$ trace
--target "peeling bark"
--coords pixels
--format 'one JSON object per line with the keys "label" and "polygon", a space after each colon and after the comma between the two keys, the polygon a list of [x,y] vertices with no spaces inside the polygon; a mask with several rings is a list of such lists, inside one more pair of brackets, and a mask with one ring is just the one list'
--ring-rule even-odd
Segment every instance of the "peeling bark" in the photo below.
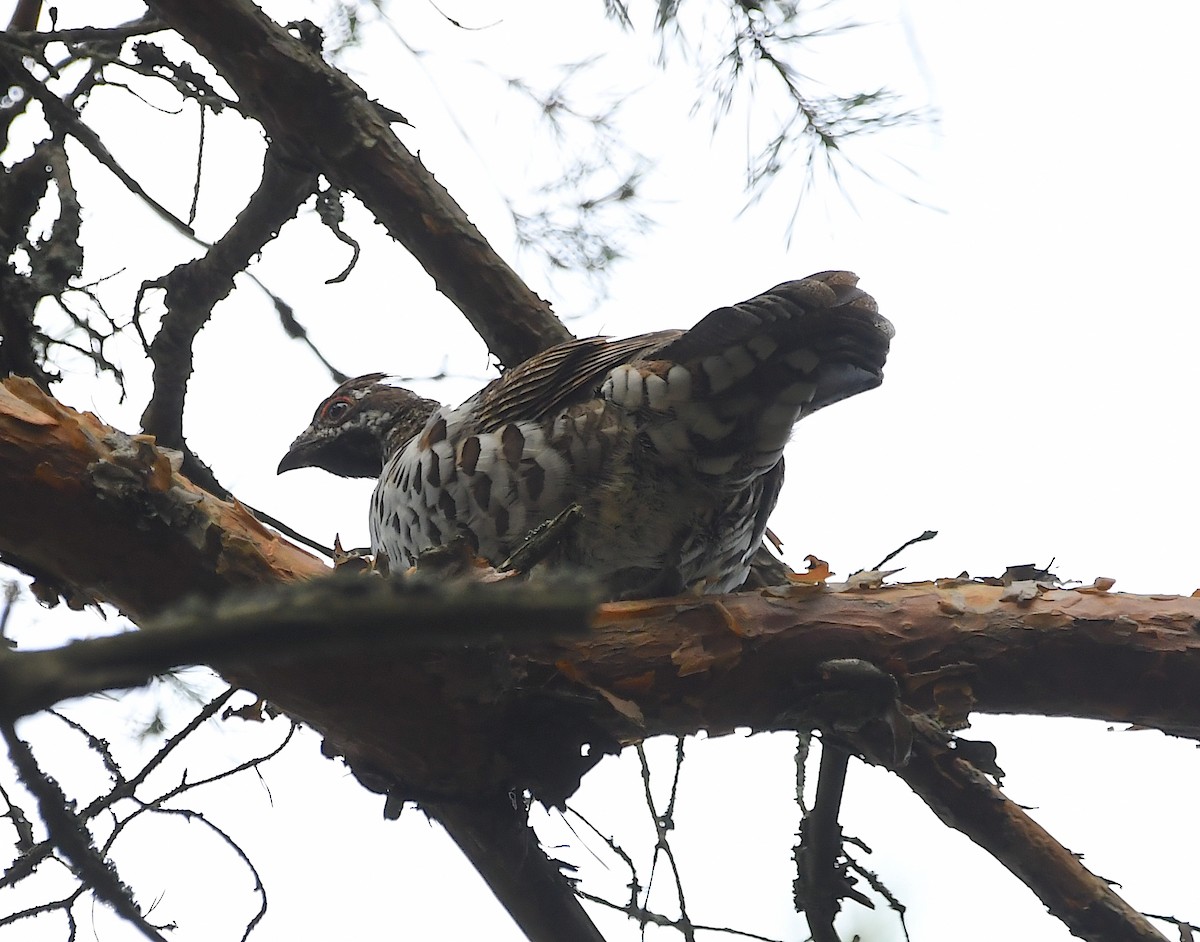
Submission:
{"label": "peeling bark", "polygon": [[322,562],[268,530],[240,505],[217,500],[173,470],[169,454],[155,447],[152,436],[132,436],[107,426],[90,413],[78,413],[54,401],[26,379],[13,378],[0,386],[0,551],[6,560],[71,591],[75,599],[107,601],[138,622],[191,594],[214,595],[237,585],[250,585],[316,576],[329,571]]}
{"label": "peeling bark", "polygon": [[[330,572],[323,563],[262,527],[239,503],[217,500],[181,476],[150,436],[130,436],[58,404],[26,379],[10,379],[0,386],[0,558],[48,582],[72,602],[106,600],[143,625],[168,606],[192,595],[215,597],[233,587],[304,579]],[[557,865],[542,853],[522,811],[513,807],[508,796],[508,759],[494,756],[486,734],[495,705],[446,708],[434,679],[417,672],[411,693],[430,701],[398,714],[391,698],[406,681],[389,669],[408,660],[381,662],[377,654],[289,661],[287,644],[279,645],[279,658],[227,671],[227,678],[264,696],[326,734],[361,776],[369,774],[406,786],[400,797],[416,799],[443,825],[532,942],[603,942]],[[417,735],[427,748],[436,741],[450,750],[428,766],[411,742],[388,747],[389,726],[425,717],[444,724],[467,721],[474,715],[474,728],[461,740],[431,728]],[[464,761],[461,782],[442,763]],[[0,659],[19,669],[23,663],[0,647]],[[577,765],[555,773],[578,777]]]}
{"label": "peeling bark", "polygon": [[[789,728],[789,714],[803,703],[820,664],[834,658],[863,658],[898,678],[905,704],[955,722],[971,711],[1079,716],[1148,726],[1200,738],[1200,702],[1189,693],[1200,688],[1200,598],[1127,595],[1094,589],[1015,591],[1008,587],[952,580],[857,590],[803,586],[714,597],[687,597],[601,605],[590,635],[564,643],[526,644],[510,652],[513,676],[534,678],[607,704],[609,731],[627,737],[708,730]],[[130,436],[56,402],[26,380],[12,379],[0,386],[0,553],[92,599],[110,602],[140,623],[190,594],[215,595],[231,587],[285,582],[329,573],[325,564],[261,526],[240,504],[216,500],[172,469],[169,457],[147,436]],[[297,684],[314,707],[324,699],[319,672]]]}
{"label": "peeling bark", "polygon": [[716,597],[609,604],[600,609],[595,637],[577,648],[518,655],[545,669],[565,661],[591,683],[637,704],[648,734],[682,732],[685,725],[721,733],[743,725],[759,729],[787,728],[787,716],[823,661],[859,657],[897,677],[906,705],[939,715],[953,727],[971,711],[1082,717],[1154,727],[1169,733],[1200,738],[1200,629],[1200,598],[1131,595],[1086,589],[1036,589],[1030,599],[1016,599],[1012,588],[949,580],[851,591],[797,587],[778,596],[773,589]]}

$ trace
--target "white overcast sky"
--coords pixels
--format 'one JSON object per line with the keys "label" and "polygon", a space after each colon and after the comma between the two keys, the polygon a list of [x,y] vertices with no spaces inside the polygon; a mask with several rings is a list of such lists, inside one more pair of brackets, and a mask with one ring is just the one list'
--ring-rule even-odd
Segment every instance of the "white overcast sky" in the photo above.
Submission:
{"label": "white overcast sky", "polygon": [[[803,422],[788,452],[788,479],[773,524],[794,564],[812,552],[846,575],[928,528],[940,536],[905,552],[903,579],[1000,572],[1007,564],[1050,561],[1065,579],[1116,578],[1118,590],[1188,594],[1197,588],[1195,384],[1200,331],[1196,296],[1200,7],[1184,3],[964,3],[887,0],[853,5],[856,20],[878,24],[815,47],[809,73],[836,86],[885,84],[940,112],[938,124],[862,140],[853,151],[886,185],[846,172],[844,195],[826,183],[802,203],[790,243],[783,233],[796,204],[798,173],[740,215],[747,125],[735,114],[712,139],[707,115],[692,116],[693,73],[657,71],[654,40],[604,23],[600,3],[438,3],[451,17],[487,29],[455,31],[425,3],[393,4],[395,29],[429,54],[418,62],[382,24],[345,64],[370,93],[414,122],[402,135],[496,245],[583,335],[688,326],[709,310],[819,269],[852,268],[898,330],[882,388]],[[521,938],[449,842],[415,812],[385,824],[379,798],[363,791],[306,736],[262,770],[194,801],[245,847],[267,881],[271,905],[257,940]],[[1195,859],[1200,823],[1193,795],[1200,764],[1193,744],[1083,721],[977,716],[971,735],[996,741],[1008,793],[1142,910],[1200,920]],[[187,413],[188,440],[240,497],[318,538],[365,544],[367,486],[306,471],[275,477],[276,462],[332,385],[304,349],[283,340],[268,301],[245,280],[201,335]],[[655,162],[647,190],[657,225],[612,272],[607,300],[543,280],[531,258],[516,255],[499,191],[536,185],[555,165],[528,112],[496,87],[488,68],[548,85],[555,64],[597,54],[588,95],[642,89],[627,107],[628,140]],[[325,285],[348,255],[307,213],[266,250],[255,272],[290,303],[325,353],[345,371],[432,375],[443,366],[472,378],[414,386],[444,400],[462,399],[489,375],[484,347],[418,267],[356,208],[346,226],[364,245],[362,262],[345,284]],[[788,736],[691,741],[683,773],[676,845],[694,919],[791,940],[807,935],[789,906],[795,812]],[[1029,892],[960,836],[947,831],[887,772],[853,767],[842,824],[876,851],[866,862],[906,904],[914,941],[1068,939]],[[196,824],[146,822],[116,849],[122,876],[183,941],[235,939],[254,905],[246,871]],[[88,273],[126,272],[105,285],[110,303],[127,312],[139,281],[159,276],[193,253],[83,157],[76,164],[90,229]],[[102,118],[100,91],[89,117],[127,168],[177,213],[187,211],[196,121],[154,114],[110,92],[113,112]],[[225,119],[211,123],[199,233],[219,237],[255,182],[261,139]],[[577,796],[580,808],[643,860],[652,843],[635,763],[606,758]],[[131,763],[154,748],[129,739],[163,695],[73,704],[71,714],[103,728]],[[186,758],[193,778],[283,735],[278,720],[262,729],[232,722],[207,731]],[[134,432],[148,387],[135,373],[127,403],[85,373],[58,387],[62,400]],[[78,742],[51,720],[22,725],[51,771],[80,790],[99,787]],[[100,629],[91,619],[41,612],[27,600],[14,616],[17,638],[29,647]],[[543,820],[547,842],[568,844],[596,890],[621,896],[627,876],[609,858],[606,872],[551,815]],[[136,4],[60,2],[60,26],[84,25],[102,8],[112,23],[138,13]],[[138,937],[98,907],[81,907],[81,937],[115,942]],[[893,916],[853,909],[842,925],[871,941],[901,938]],[[63,939],[62,920],[51,916],[8,932],[19,939]],[[282,0],[269,6],[280,20],[319,15],[319,6]],[[637,927],[603,913],[597,916],[612,942],[639,937]],[[0,914],[35,901],[25,890],[0,894]],[[669,784],[670,745],[652,744],[663,788]],[[774,106],[766,92],[750,104],[752,130]],[[184,723],[189,707],[167,698],[168,723]],[[61,876],[44,865],[37,899]]]}

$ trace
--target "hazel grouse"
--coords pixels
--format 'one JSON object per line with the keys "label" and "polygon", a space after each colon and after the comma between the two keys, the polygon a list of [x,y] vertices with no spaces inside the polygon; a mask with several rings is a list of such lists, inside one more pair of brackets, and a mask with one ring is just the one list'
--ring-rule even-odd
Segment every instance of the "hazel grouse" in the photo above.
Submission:
{"label": "hazel grouse", "polygon": [[277,467],[280,471],[313,466],[347,477],[378,477],[369,515],[373,551],[386,553],[394,568],[412,565],[419,553],[462,535],[486,558],[498,564],[535,528],[575,502],[583,513],[539,566],[575,567],[596,575],[614,598],[666,594],[690,588],[708,592],[732,591],[745,581],[783,480],[782,452],[796,421],[814,411],[879,385],[893,329],[850,272],[825,272],[780,285],[748,301],[715,310],[689,330],[662,331],[619,340],[592,338],[559,343],[508,371],[458,407],[445,407],[371,374],[342,383],[323,403]]}

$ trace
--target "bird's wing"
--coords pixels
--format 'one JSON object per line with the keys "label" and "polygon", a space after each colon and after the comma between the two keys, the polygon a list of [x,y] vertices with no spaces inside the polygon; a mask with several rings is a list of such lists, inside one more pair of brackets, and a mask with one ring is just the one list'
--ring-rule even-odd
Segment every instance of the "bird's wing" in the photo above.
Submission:
{"label": "bird's wing", "polygon": [[472,430],[483,432],[494,430],[507,423],[518,420],[537,420],[593,396],[608,373],[613,369],[681,336],[684,332],[675,330],[645,334],[618,340],[599,337],[571,341],[551,347],[509,370],[484,391],[476,407]]}

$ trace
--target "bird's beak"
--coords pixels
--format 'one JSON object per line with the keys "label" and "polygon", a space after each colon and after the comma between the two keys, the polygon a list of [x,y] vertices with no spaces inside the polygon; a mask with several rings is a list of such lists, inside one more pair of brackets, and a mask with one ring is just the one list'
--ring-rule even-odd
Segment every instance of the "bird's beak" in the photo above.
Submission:
{"label": "bird's beak", "polygon": [[281,474],[285,471],[314,466],[312,459],[316,450],[315,444],[310,435],[310,430],[307,430],[295,439],[284,456],[279,463],[277,469],[277,474]]}

